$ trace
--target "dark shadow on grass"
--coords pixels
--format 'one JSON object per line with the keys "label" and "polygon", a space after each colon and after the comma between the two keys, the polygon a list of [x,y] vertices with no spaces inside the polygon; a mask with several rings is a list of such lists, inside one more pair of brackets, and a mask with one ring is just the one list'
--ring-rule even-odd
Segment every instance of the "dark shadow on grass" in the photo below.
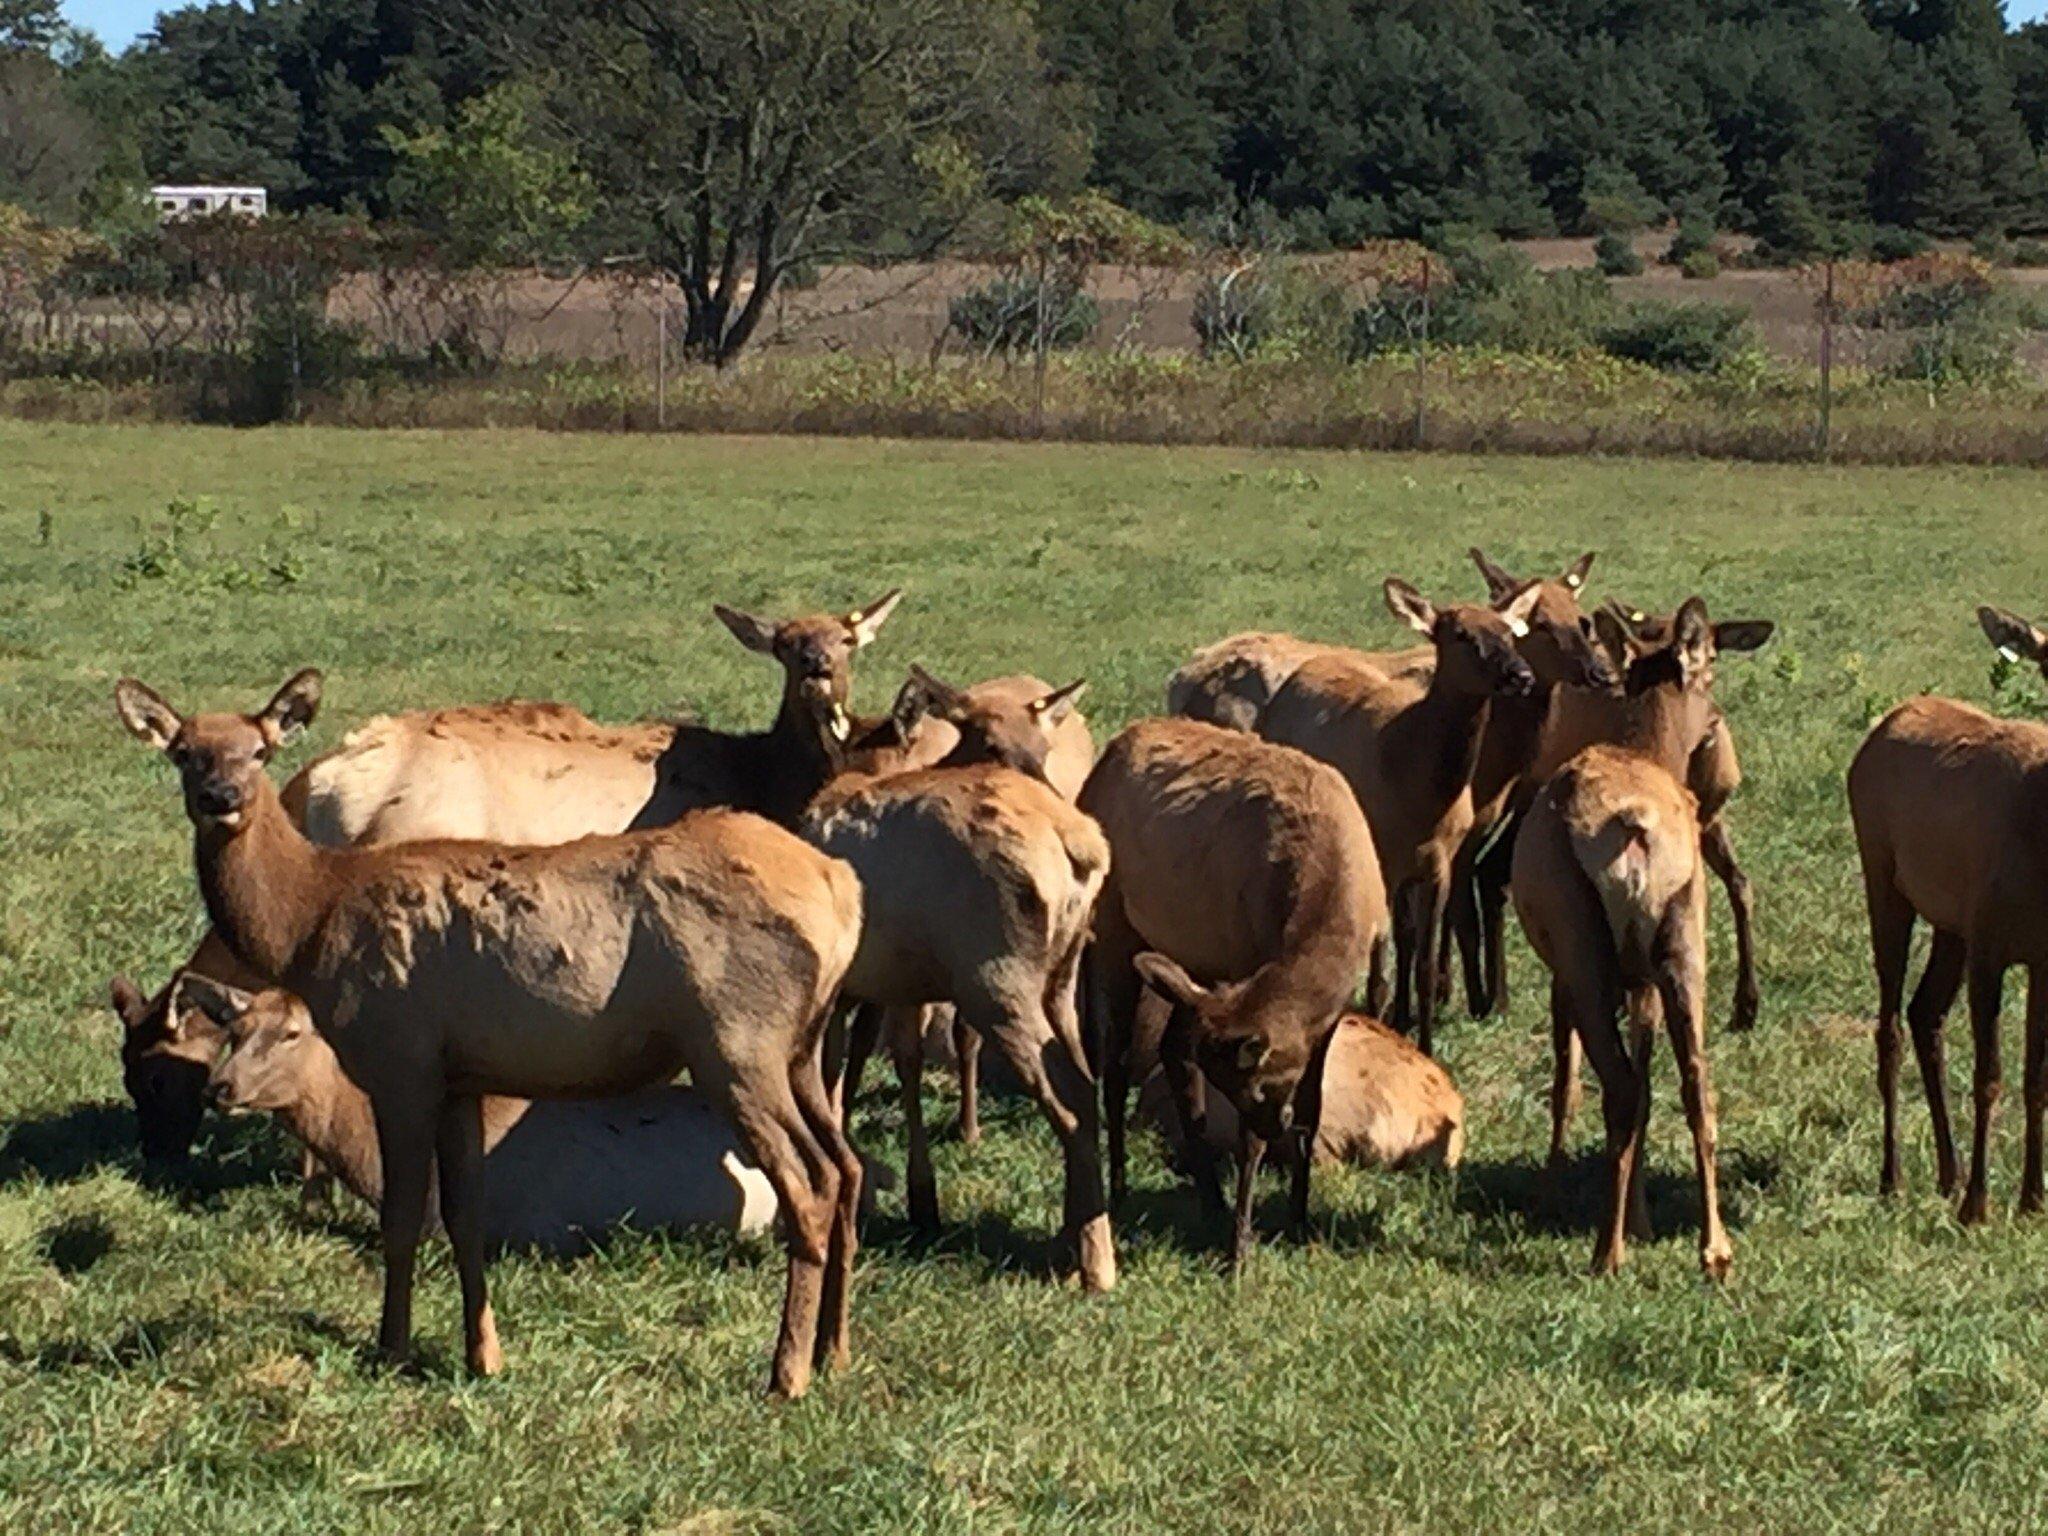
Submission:
{"label": "dark shadow on grass", "polygon": [[[1466,1162],[1457,1172],[1454,1208],[1474,1221],[1480,1241],[1510,1241],[1526,1235],[1592,1235],[1603,1221],[1609,1181],[1606,1155],[1590,1151],[1573,1157],[1554,1174],[1545,1162],[1532,1159]],[[1645,1172],[1647,1197],[1655,1240],[1698,1231],[1698,1182],[1689,1168],[1664,1167],[1652,1162]],[[1718,1158],[1723,1222],[1734,1233],[1746,1225],[1749,1190],[1769,1190],[1782,1172],[1776,1160],[1738,1151],[1724,1151]]]}
{"label": "dark shadow on grass", "polygon": [[12,1122],[0,1143],[0,1188],[34,1178],[49,1184],[71,1184],[108,1171],[122,1173],[153,1191],[176,1199],[183,1205],[205,1208],[230,1191],[277,1182],[290,1175],[278,1156],[279,1135],[253,1123],[209,1119],[188,1159],[157,1163],[145,1161],[140,1154],[133,1112],[124,1104],[101,1102],[76,1105],[55,1114]]}
{"label": "dark shadow on grass", "polygon": [[409,1360],[395,1364],[380,1354],[373,1339],[327,1316],[302,1310],[291,1317],[296,1330],[310,1339],[322,1340],[348,1353],[360,1374],[418,1381],[449,1381],[468,1378],[444,1349],[415,1336]]}
{"label": "dark shadow on grass", "polygon": [[102,1341],[75,1337],[53,1339],[29,1349],[12,1337],[0,1336],[0,1359],[48,1374],[84,1370],[126,1370],[155,1359],[174,1345],[211,1336],[219,1330],[216,1322],[185,1313],[133,1322],[112,1339]]}
{"label": "dark shadow on grass", "polygon": [[40,1244],[47,1262],[61,1274],[68,1276],[83,1274],[95,1266],[114,1246],[114,1233],[105,1221],[98,1216],[82,1216],[57,1223],[41,1233]]}
{"label": "dark shadow on grass", "polygon": [[1019,1274],[1055,1278],[1055,1233],[1047,1228],[1021,1228],[1000,1213],[984,1212],[965,1222],[945,1218],[942,1204],[942,1222],[938,1231],[929,1231],[896,1214],[877,1211],[867,1216],[862,1229],[862,1250],[890,1255],[911,1263],[934,1257],[972,1258],[988,1275]]}

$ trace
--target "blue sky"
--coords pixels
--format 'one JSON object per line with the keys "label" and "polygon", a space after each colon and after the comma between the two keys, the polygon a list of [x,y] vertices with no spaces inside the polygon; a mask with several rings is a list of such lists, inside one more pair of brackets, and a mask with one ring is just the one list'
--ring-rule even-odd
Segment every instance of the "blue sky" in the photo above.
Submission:
{"label": "blue sky", "polygon": [[[93,29],[110,46],[118,51],[149,25],[160,8],[159,0],[64,0],[63,10],[69,20]],[[2048,13],[2048,0],[2008,0],[2007,15],[2015,22],[2037,19]]]}

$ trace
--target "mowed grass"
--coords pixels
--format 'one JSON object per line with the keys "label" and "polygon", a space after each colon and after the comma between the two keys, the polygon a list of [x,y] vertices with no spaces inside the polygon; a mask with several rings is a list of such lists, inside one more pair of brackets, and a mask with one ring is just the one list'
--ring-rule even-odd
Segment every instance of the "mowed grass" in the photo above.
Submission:
{"label": "mowed grass", "polygon": [[[1923,687],[1985,699],[1991,658],[1971,615],[1980,600],[2034,610],[2048,556],[2048,485],[2028,474],[838,442],[0,427],[0,1505],[0,1530],[901,1530],[2020,1529],[2048,1515],[2048,1224],[2016,1222],[2018,982],[1994,1223],[1966,1235],[1933,1195],[1924,1114],[1908,1086],[1908,1197],[1879,1203],[1865,927],[1840,777],[1874,710]],[[252,708],[295,666],[327,668],[327,711],[286,770],[373,712],[525,693],[618,719],[685,705],[722,724],[765,722],[778,678],[710,618],[714,598],[779,613],[910,594],[859,673],[862,704],[879,708],[913,659],[962,681],[1014,669],[1088,678],[1099,734],[1157,706],[1164,676],[1197,643],[1255,624],[1384,645],[1397,638],[1377,595],[1387,572],[1469,598],[1469,543],[1530,571],[1599,549],[1591,591],[1664,608],[1697,589],[1717,614],[1778,619],[1770,649],[1723,666],[1722,690],[1750,775],[1732,817],[1758,896],[1766,1016],[1753,1036],[1724,1033],[1729,947],[1717,889],[1712,1047],[1736,1273],[1724,1291],[1697,1280],[1694,1183],[1667,1052],[1660,1050],[1650,1161],[1657,1237],[1609,1282],[1584,1276],[1601,1184],[1592,1101],[1577,1133],[1585,1154],[1560,1206],[1541,1196],[1547,1044],[1538,973],[1517,938],[1511,1015],[1441,1034],[1469,1103],[1469,1162],[1457,1176],[1320,1176],[1312,1246],[1266,1245],[1230,1284],[1195,1206],[1142,1141],[1117,1293],[1091,1300],[1047,1282],[1042,1245],[1057,1212],[1057,1157],[1034,1112],[1000,1100],[982,1148],[938,1147],[946,1239],[920,1246],[884,1193],[860,1265],[853,1368],[792,1408],[760,1399],[782,1271],[773,1245],[627,1238],[572,1264],[508,1258],[492,1270],[509,1371],[483,1385],[461,1379],[452,1270],[437,1245],[422,1271],[422,1370],[393,1375],[367,1363],[380,1268],[367,1212],[301,1213],[283,1138],[244,1121],[210,1126],[189,1179],[146,1176],[135,1155],[104,986],[116,969],[157,985],[200,928],[186,826],[169,770],[119,731],[108,693],[133,671],[185,706]],[[856,1128],[868,1151],[901,1161],[893,1095],[877,1071]],[[167,557],[164,506],[194,496],[178,552]],[[1967,1106],[1967,1030],[1955,1028],[1954,1075]],[[952,1088],[933,1074],[931,1113],[949,1118]]]}

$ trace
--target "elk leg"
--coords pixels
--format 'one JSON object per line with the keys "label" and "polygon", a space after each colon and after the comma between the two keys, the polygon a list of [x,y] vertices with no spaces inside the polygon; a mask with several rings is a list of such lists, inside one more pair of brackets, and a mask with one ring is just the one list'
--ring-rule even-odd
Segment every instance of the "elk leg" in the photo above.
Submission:
{"label": "elk leg", "polygon": [[1391,989],[1388,973],[1390,939],[1387,932],[1383,931],[1375,937],[1371,952],[1366,999],[1366,1011],[1368,1015],[1383,1022],[1394,1023],[1388,1013]]}
{"label": "elk leg", "polygon": [[813,1371],[823,1299],[824,1273],[829,1259],[837,1180],[835,1171],[828,1186],[819,1176],[826,1159],[813,1140],[794,1098],[790,1072],[773,1070],[750,1076],[744,1084],[707,1080],[699,1084],[708,1092],[720,1090],[727,1116],[739,1134],[749,1160],[762,1170],[776,1193],[781,1209],[788,1268],[785,1296],[769,1383],[769,1395],[792,1401],[807,1392]]}
{"label": "elk leg", "polygon": [[399,1110],[373,1100],[384,1186],[380,1203],[380,1232],[385,1267],[384,1290],[379,1332],[379,1352],[388,1363],[401,1364],[410,1358],[412,1297],[417,1252],[426,1217],[439,1103],[437,1091],[424,1114]]}
{"label": "elk leg", "polygon": [[1334,1024],[1320,1035],[1293,1096],[1293,1131],[1297,1154],[1291,1173],[1289,1228],[1292,1239],[1299,1244],[1309,1240],[1309,1201],[1311,1169],[1321,1121],[1328,1059],[1337,1030]]}
{"label": "elk leg", "polygon": [[825,1086],[821,1060],[815,1052],[793,1072],[792,1089],[808,1129],[838,1171],[837,1196],[820,1301],[820,1322],[814,1350],[815,1364],[830,1371],[842,1368],[850,1362],[850,1305],[853,1269],[858,1249],[858,1229],[861,1194],[865,1170],[844,1129],[843,1116]]}
{"label": "elk leg", "polygon": [[[1880,1195],[1893,1196],[1901,1186],[1897,1126],[1897,1082],[1899,1047],[1899,1019],[1915,915],[1911,906],[1893,886],[1889,870],[1865,869],[1865,881],[1873,961],[1878,984],[1879,1000],[1876,1034],[1877,1083],[1881,1107],[1881,1148]],[[1916,1025],[1915,1042],[1924,1075],[1928,1066]],[[1933,976],[1936,960],[1931,955],[1927,975]],[[1925,976],[1915,1002],[1927,991]]]}
{"label": "elk leg", "polygon": [[1194,1017],[1184,1005],[1173,1006],[1161,1041],[1160,1056],[1171,1089],[1169,1096],[1177,1117],[1185,1161],[1206,1210],[1219,1214],[1226,1211],[1213,1150],[1207,1137],[1206,1086],[1193,1055]]}
{"label": "elk leg", "polygon": [[1706,1278],[1717,1281],[1725,1279],[1732,1268],[1732,1247],[1722,1223],[1718,1195],[1717,1154],[1717,1118],[1704,1042],[1704,977],[1696,948],[1684,962],[1676,965],[1661,983],[1665,1021],[1677,1060],[1683,1106],[1693,1141],[1701,1205],[1700,1262]]}
{"label": "elk leg", "polygon": [[1907,1009],[1912,1041],[1928,1105],[1937,1161],[1937,1188],[1944,1198],[1953,1196],[1957,1181],[1958,1167],[1949,1109],[1944,1040],[1946,1017],[1961,986],[1967,950],[1959,936],[1936,929],[1933,934],[1927,963]]}
{"label": "elk leg", "polygon": [[883,1012],[875,1004],[857,1003],[851,1006],[845,1030],[846,1038],[844,1060],[840,1069],[836,1095],[845,1112],[849,1114],[861,1088],[868,1062],[879,1040]]}
{"label": "elk leg", "polygon": [[496,1376],[503,1366],[494,1318],[486,1290],[483,1215],[484,1152],[480,1100],[470,1095],[445,1099],[438,1118],[435,1150],[442,1220],[453,1250],[460,1284],[464,1326],[466,1367],[473,1376]]}
{"label": "elk leg", "polygon": [[2028,980],[2024,1066],[2025,1141],[2022,1184],[2018,1208],[2023,1215],[2039,1213],[2043,1205],[2042,1137],[2044,1108],[2048,1108],[2048,974],[2030,966]]}
{"label": "elk leg", "polygon": [[1392,902],[1394,963],[1394,996],[1392,1025],[1399,1031],[1412,1035],[1416,1032],[1415,995],[1415,972],[1418,967],[1416,952],[1416,887],[1411,883],[1396,893]]}
{"label": "elk leg", "polygon": [[1065,1178],[1060,1258],[1074,1257],[1084,1289],[1097,1292],[1112,1289],[1116,1280],[1114,1249],[1097,1146],[1095,1085],[1037,999],[1010,1004],[990,997],[962,1005],[972,1023],[981,1028],[1016,1072],[1027,1092],[1038,1102],[1062,1148]]}
{"label": "elk leg", "polygon": [[1585,1008],[1574,993],[1574,1021],[1600,1081],[1610,1167],[1609,1205],[1603,1229],[1596,1243],[1592,1268],[1595,1274],[1615,1274],[1625,1261],[1627,1213],[1635,1165],[1641,1153],[1641,1132],[1647,1100],[1646,1083],[1625,1047],[1612,1011],[1605,1007]]}
{"label": "elk leg", "polygon": [[908,1217],[914,1226],[929,1234],[937,1231],[941,1223],[921,1097],[924,1011],[918,1008],[893,1008],[885,1010],[885,1028],[899,1084],[906,1142],[905,1200]]}
{"label": "elk leg", "polygon": [[1253,1246],[1253,1221],[1258,1173],[1266,1151],[1266,1142],[1249,1128],[1249,1121],[1240,1115],[1237,1186],[1232,1240],[1227,1267],[1232,1275],[1240,1274]]}
{"label": "elk leg", "polygon": [[1483,952],[1484,996],[1473,1010],[1475,1017],[1506,1013],[1509,1001],[1506,960],[1505,917],[1511,871],[1515,828],[1496,836],[1474,868],[1476,907]]}
{"label": "elk leg", "polygon": [[1972,952],[1967,959],[1967,978],[1974,1047],[1974,1120],[1971,1168],[1959,1218],[1964,1225],[1978,1225],[1988,1218],[1988,1161],[1991,1130],[2002,1088],[1999,1033],[1999,1015],[2002,998],[2003,963]]}
{"label": "elk leg", "polygon": [[1574,1028],[1569,997],[1561,982],[1553,978],[1551,990],[1551,1027],[1553,1050],[1553,1073],[1550,1097],[1551,1131],[1548,1165],[1554,1180],[1561,1177],[1567,1158],[1568,1130],[1581,1102],[1580,1067],[1582,1052],[1578,1035]]}
{"label": "elk leg", "polygon": [[1722,882],[1729,902],[1736,944],[1736,973],[1730,1029],[1738,1033],[1755,1027],[1760,1004],[1753,934],[1753,908],[1750,882],[1736,859],[1730,833],[1719,817],[1701,829],[1701,851],[1704,861]]}
{"label": "elk leg", "polygon": [[1045,1009],[1053,1029],[1056,1047],[1063,1047],[1072,1078],[1059,1061],[1057,1051],[1049,1052],[1045,1066],[1056,1095],[1075,1106],[1077,1156],[1068,1160],[1064,1222],[1074,1241],[1083,1289],[1103,1293],[1116,1287],[1117,1265],[1113,1228],[1103,1188],[1103,1177],[1098,1156],[1098,1101],[1077,1000],[1087,947],[1085,935],[1078,935],[1063,963],[1055,969],[1046,993]]}
{"label": "elk leg", "polygon": [[1438,974],[1433,959],[1448,897],[1448,883],[1444,871],[1439,869],[1416,889],[1414,900],[1417,931],[1415,937],[1417,1009],[1417,1043],[1424,1054],[1433,1056],[1433,1031],[1438,1000]]}
{"label": "elk leg", "polygon": [[1653,1095],[1652,1073],[1657,1015],[1661,1010],[1659,995],[1652,988],[1644,988],[1634,996],[1635,1005],[1629,1023],[1629,1050],[1639,1080],[1640,1104],[1636,1133],[1637,1153],[1633,1163],[1628,1193],[1628,1236],[1631,1241],[1646,1242],[1655,1237],[1647,1203],[1646,1150],[1647,1122]]}
{"label": "elk leg", "polygon": [[958,1137],[963,1145],[974,1146],[982,1140],[978,1111],[979,1062],[982,1041],[980,1035],[959,1018],[956,1011],[951,1028],[951,1034],[957,1060],[960,1095]]}

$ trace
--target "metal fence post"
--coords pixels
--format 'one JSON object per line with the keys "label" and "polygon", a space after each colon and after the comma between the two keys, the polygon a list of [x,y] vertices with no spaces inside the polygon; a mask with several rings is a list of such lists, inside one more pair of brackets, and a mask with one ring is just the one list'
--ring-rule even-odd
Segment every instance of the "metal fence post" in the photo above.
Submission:
{"label": "metal fence post", "polygon": [[1431,259],[1426,252],[1421,259],[1421,295],[1420,330],[1417,351],[1415,415],[1414,422],[1414,447],[1419,451],[1426,446],[1428,418],[1428,377],[1427,372],[1430,336],[1431,304]]}
{"label": "metal fence post", "polygon": [[1817,445],[1819,456],[1826,461],[1831,455],[1833,331],[1835,312],[1835,259],[1831,257],[1825,262],[1821,320],[1820,353],[1820,391]]}

